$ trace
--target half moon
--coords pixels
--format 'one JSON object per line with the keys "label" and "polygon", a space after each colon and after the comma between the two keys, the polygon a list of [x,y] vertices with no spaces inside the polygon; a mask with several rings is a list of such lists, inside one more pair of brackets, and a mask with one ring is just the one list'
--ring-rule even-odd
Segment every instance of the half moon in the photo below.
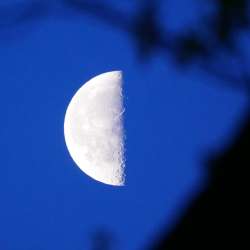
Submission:
{"label": "half moon", "polygon": [[69,152],[73,160],[81,170],[94,179],[103,183],[118,186],[124,185],[125,179],[124,169],[125,165],[124,160],[124,140],[123,117],[124,108],[123,104],[122,85],[122,71],[113,71],[98,75],[87,82],[76,92],[68,106],[65,117],[64,128],[65,141]]}

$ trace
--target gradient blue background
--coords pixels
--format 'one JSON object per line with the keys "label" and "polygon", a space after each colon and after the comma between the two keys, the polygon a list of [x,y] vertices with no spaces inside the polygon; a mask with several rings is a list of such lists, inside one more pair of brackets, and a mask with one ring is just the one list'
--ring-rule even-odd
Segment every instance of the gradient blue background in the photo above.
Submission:
{"label": "gradient blue background", "polygon": [[[230,136],[243,112],[246,99],[239,93],[215,84],[215,78],[189,71],[183,71],[177,68],[161,53],[154,54],[151,60],[144,64],[138,59],[134,41],[125,33],[90,16],[77,14],[60,7],[51,10],[50,15],[36,22],[2,28],[0,38],[0,108],[1,112],[0,137],[1,166],[0,171],[0,250],[77,250],[90,249],[92,233],[101,230],[106,230],[112,234],[114,249],[128,250],[143,247],[155,237],[163,225],[167,225],[170,229],[191,197],[197,193],[205,179],[206,173],[203,162],[210,152],[218,150],[230,140]],[[124,75],[126,150],[126,187],[108,186],[95,181],[84,174],[73,162],[65,146],[63,130],[64,116],[69,101],[82,84],[95,75],[111,70],[122,70]],[[183,8],[173,8],[172,19],[168,21],[175,27],[179,28],[184,24],[192,23],[192,7],[188,13],[184,5]],[[133,11],[133,6],[123,1],[107,1],[120,3],[120,9]],[[182,19],[177,18],[173,11],[178,11]]]}

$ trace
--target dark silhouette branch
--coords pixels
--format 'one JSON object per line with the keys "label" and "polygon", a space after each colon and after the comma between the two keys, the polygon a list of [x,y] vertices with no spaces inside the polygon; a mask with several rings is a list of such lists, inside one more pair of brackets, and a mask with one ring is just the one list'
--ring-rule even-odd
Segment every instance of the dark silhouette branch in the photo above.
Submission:
{"label": "dark silhouette branch", "polygon": [[[207,29],[210,30],[211,38],[205,40],[202,36],[202,32],[196,31],[192,31],[188,32],[184,35],[174,35],[162,28],[157,17],[161,3],[160,0],[155,1],[143,0],[139,6],[135,16],[131,16],[127,13],[113,7],[104,1],[86,0],[63,0],[55,2],[46,0],[42,1],[37,0],[9,6],[11,5],[0,6],[0,29],[4,28],[8,30],[15,26],[22,25],[39,20],[49,15],[52,11],[55,4],[63,6],[67,9],[71,9],[81,15],[86,14],[91,15],[129,34],[134,40],[141,58],[145,59],[152,55],[152,53],[157,51],[162,52],[165,57],[170,56],[180,66],[196,64],[204,71],[217,77],[223,82],[227,81],[229,86],[237,87],[245,91],[249,89],[249,75],[247,66],[242,67],[240,74],[234,74],[230,68],[225,69],[221,66],[214,64],[212,59],[216,59],[218,50],[222,45],[231,52],[235,52],[236,48],[235,33],[241,30],[249,30],[249,19],[246,0],[218,0],[214,2],[217,4],[217,15],[207,23]],[[241,58],[240,64],[245,65],[245,61],[244,56],[238,54],[235,56]]]}
{"label": "dark silhouette branch", "polygon": [[46,1],[39,1],[23,2],[12,5],[0,6],[0,29],[9,29],[13,27],[22,25],[26,24],[30,22],[34,22],[48,15],[49,10],[50,6],[49,2],[45,0]]}
{"label": "dark silhouette branch", "polygon": [[[104,0],[60,0],[56,1],[48,0],[27,1],[13,5],[6,5],[0,4],[0,31],[10,31],[16,27],[40,20],[55,12],[55,4],[72,11],[66,14],[90,15],[130,35],[135,43],[140,57],[145,60],[152,56],[154,52],[159,52],[165,57],[171,56],[174,63],[180,68],[194,66],[207,74],[217,77],[221,84],[241,90],[249,95],[250,91],[250,63],[245,52],[241,48],[238,37],[242,32],[249,34],[250,24],[249,20],[250,8],[248,0],[212,0],[216,9],[216,13],[209,17],[209,21],[205,20],[201,30],[187,30],[183,33],[174,34],[169,32],[167,28],[163,28],[158,18],[161,1],[146,0],[138,2],[138,8],[136,14],[132,16],[110,5]],[[224,249],[232,247],[232,242],[236,235],[236,231],[241,228],[237,220],[243,211],[236,206],[243,203],[247,196],[240,200],[237,195],[244,191],[241,184],[248,181],[243,179],[246,175],[246,169],[250,164],[249,152],[250,144],[250,111],[248,110],[245,123],[239,129],[240,133],[236,137],[232,145],[223,152],[217,155],[212,162],[207,163],[209,174],[209,181],[207,187],[187,209],[185,213],[172,233],[164,235],[154,245],[153,249],[182,249],[185,242],[185,249],[204,249],[208,246],[212,249]],[[104,244],[108,249],[109,245],[108,236],[96,235],[96,249],[100,249]],[[228,64],[227,59],[219,60],[219,55],[221,51],[233,57],[237,65],[237,70]],[[205,36],[203,31],[205,28],[207,32]],[[243,249],[236,245],[235,249]],[[238,217],[232,216],[237,212]],[[245,219],[243,215],[241,222]]]}

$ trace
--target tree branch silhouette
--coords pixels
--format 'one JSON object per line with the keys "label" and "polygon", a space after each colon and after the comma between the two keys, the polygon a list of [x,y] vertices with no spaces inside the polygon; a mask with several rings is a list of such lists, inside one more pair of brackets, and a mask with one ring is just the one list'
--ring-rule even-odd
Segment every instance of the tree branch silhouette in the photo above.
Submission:
{"label": "tree branch silhouette", "polygon": [[158,51],[167,57],[170,57],[179,67],[195,65],[207,73],[215,76],[220,80],[228,82],[228,86],[242,89],[248,93],[249,91],[249,72],[242,69],[248,68],[248,64],[242,67],[240,74],[234,75],[230,68],[225,69],[217,64],[215,68],[211,59],[216,60],[218,51],[223,48],[230,53],[235,52],[235,57],[241,58],[241,65],[245,63],[244,54],[237,52],[236,46],[237,42],[235,38],[236,34],[243,31],[248,32],[250,26],[249,22],[248,5],[246,0],[218,0],[214,2],[217,7],[216,15],[209,18],[209,22],[204,16],[204,22],[210,36],[204,39],[203,32],[191,30],[182,34],[173,34],[163,28],[158,19],[159,9],[161,5],[162,1],[152,1],[146,0],[142,1],[138,1],[138,9],[135,15],[132,16],[116,8],[105,1],[89,0],[79,0],[43,1],[36,0],[12,5],[0,5],[0,29],[11,29],[11,27],[24,25],[30,22],[34,22],[55,13],[56,8],[52,9],[56,5],[61,5],[66,9],[70,9],[80,15],[91,15],[110,25],[127,33],[131,36],[135,43],[137,48],[138,54],[141,59],[146,60]]}
{"label": "tree branch silhouette", "polygon": [[[152,0],[138,1],[138,7],[135,15],[131,15],[116,8],[103,0],[60,0],[56,1],[42,0],[37,0],[13,5],[6,5],[0,4],[0,33],[4,30],[9,31],[13,28],[43,19],[55,13],[54,5],[60,5],[66,10],[72,10],[66,14],[91,15],[101,21],[130,35],[135,44],[140,58],[145,61],[159,52],[167,59],[171,59],[180,70],[184,68],[193,67],[217,78],[223,84],[240,90],[247,94],[250,102],[250,61],[240,43],[239,38],[243,32],[249,36],[250,30],[250,4],[248,0],[206,0],[214,4],[216,11],[208,17],[204,16],[202,29],[194,29],[179,33],[174,33],[163,27],[158,17],[163,0],[154,1]],[[245,191],[240,188],[246,174],[246,168],[250,163],[249,155],[250,103],[246,115],[246,119],[238,129],[239,133],[231,145],[216,156],[214,161],[207,163],[210,174],[210,179],[208,185],[186,210],[186,212],[171,234],[163,233],[162,238],[155,241],[152,249],[182,249],[183,243],[187,244],[184,248],[197,249],[204,249],[205,244],[213,249],[219,246],[223,249],[229,247],[236,236],[236,230],[243,230],[233,215],[236,211],[240,214],[242,210],[236,206],[232,206],[232,202],[243,203],[246,196],[239,200],[235,192],[241,193]],[[219,59],[219,55],[221,51],[236,60],[237,70],[234,65],[228,65],[227,58]],[[206,30],[206,35],[201,31]],[[233,222],[228,223],[231,218]]]}

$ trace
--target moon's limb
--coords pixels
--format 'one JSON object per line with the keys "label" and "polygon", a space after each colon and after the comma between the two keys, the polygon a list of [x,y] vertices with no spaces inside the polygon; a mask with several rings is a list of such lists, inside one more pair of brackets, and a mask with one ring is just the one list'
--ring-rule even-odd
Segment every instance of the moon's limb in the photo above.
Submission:
{"label": "moon's limb", "polygon": [[66,144],[70,154],[74,161],[82,171],[94,179],[107,184],[120,186],[124,185],[125,179],[124,169],[125,165],[124,160],[124,139],[123,116],[124,111],[122,91],[122,71],[112,71],[96,76],[82,86],[73,97],[66,111],[64,126],[64,132]]}

